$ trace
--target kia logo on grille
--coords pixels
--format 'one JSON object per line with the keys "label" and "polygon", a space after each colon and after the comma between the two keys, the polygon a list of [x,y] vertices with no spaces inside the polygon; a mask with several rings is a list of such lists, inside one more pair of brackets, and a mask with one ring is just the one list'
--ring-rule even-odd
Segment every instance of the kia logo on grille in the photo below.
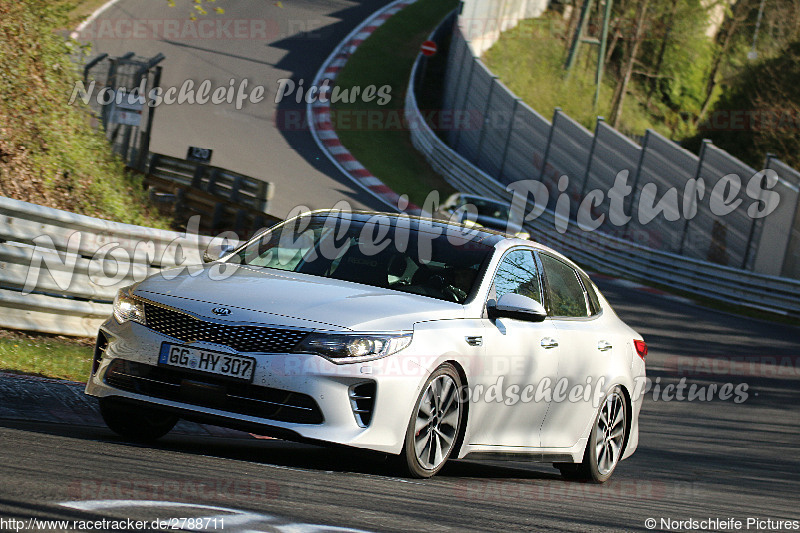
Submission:
{"label": "kia logo on grille", "polygon": [[231,310],[227,308],[219,307],[217,308],[213,308],[212,311],[214,314],[219,315],[226,316],[231,314]]}

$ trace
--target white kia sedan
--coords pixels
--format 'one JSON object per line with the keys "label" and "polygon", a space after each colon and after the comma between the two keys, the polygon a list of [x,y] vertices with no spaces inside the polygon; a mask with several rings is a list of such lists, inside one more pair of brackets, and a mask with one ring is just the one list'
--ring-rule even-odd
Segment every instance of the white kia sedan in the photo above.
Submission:
{"label": "white kia sedan", "polygon": [[647,347],[639,335],[620,320],[586,274],[562,255],[541,245],[488,230],[403,215],[317,211],[287,220],[220,257],[210,249],[205,267],[162,272],[118,292],[112,317],[100,327],[87,394],[99,398],[101,412],[110,429],[129,439],[152,440],[163,436],[182,418],[286,439],[361,448],[390,454],[411,477],[430,477],[450,458],[512,456],[553,463],[565,476],[603,483],[636,448]]}

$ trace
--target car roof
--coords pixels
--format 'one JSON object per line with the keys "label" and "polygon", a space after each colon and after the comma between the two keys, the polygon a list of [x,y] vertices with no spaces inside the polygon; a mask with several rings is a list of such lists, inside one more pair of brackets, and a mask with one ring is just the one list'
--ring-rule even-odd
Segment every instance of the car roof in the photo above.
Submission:
{"label": "car roof", "polygon": [[574,262],[559,252],[545,245],[533,240],[520,238],[513,235],[483,227],[469,226],[449,220],[437,219],[404,213],[396,213],[362,210],[344,211],[332,209],[320,209],[302,213],[297,216],[322,215],[347,215],[358,221],[367,222],[372,216],[383,216],[395,219],[403,218],[412,222],[412,228],[419,230],[420,223],[430,224],[444,228],[453,226],[466,229],[475,235],[474,240],[502,250],[520,246],[524,246],[548,253],[568,263],[574,267],[580,269]]}
{"label": "car roof", "polygon": [[394,219],[406,219],[410,221],[413,229],[420,230],[421,224],[437,226],[443,229],[450,227],[456,227],[468,230],[476,236],[473,240],[485,243],[489,245],[494,246],[505,239],[515,239],[515,237],[506,233],[481,226],[470,226],[449,220],[438,219],[402,213],[394,213],[374,211],[357,210],[351,211],[344,211],[328,209],[320,209],[301,214],[298,216],[321,215],[334,215],[338,214],[350,216],[354,220],[366,222],[371,218],[375,216],[383,216]]}

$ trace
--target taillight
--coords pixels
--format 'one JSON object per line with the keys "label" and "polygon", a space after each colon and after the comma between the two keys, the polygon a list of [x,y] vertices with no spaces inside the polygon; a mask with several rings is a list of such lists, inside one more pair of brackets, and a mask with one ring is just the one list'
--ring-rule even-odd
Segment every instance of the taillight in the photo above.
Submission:
{"label": "taillight", "polygon": [[648,350],[646,343],[642,340],[634,339],[633,341],[637,353],[642,360],[645,360]]}

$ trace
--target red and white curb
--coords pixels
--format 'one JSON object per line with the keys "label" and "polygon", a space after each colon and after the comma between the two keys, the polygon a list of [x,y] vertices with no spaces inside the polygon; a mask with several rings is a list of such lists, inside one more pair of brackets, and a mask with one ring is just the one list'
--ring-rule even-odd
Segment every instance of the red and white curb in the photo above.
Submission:
{"label": "red and white curb", "polygon": [[[389,4],[376,12],[361,23],[336,47],[319,69],[312,84],[320,89],[320,98],[307,105],[307,117],[310,131],[318,146],[341,172],[357,185],[382,202],[393,211],[402,211],[412,214],[421,214],[421,210],[416,206],[409,203],[406,196],[401,196],[387,186],[360,163],[341,142],[332,124],[329,94],[339,73],[356,50],[374,31],[395,14],[417,0],[399,0]],[[328,84],[321,85],[328,79]]]}

